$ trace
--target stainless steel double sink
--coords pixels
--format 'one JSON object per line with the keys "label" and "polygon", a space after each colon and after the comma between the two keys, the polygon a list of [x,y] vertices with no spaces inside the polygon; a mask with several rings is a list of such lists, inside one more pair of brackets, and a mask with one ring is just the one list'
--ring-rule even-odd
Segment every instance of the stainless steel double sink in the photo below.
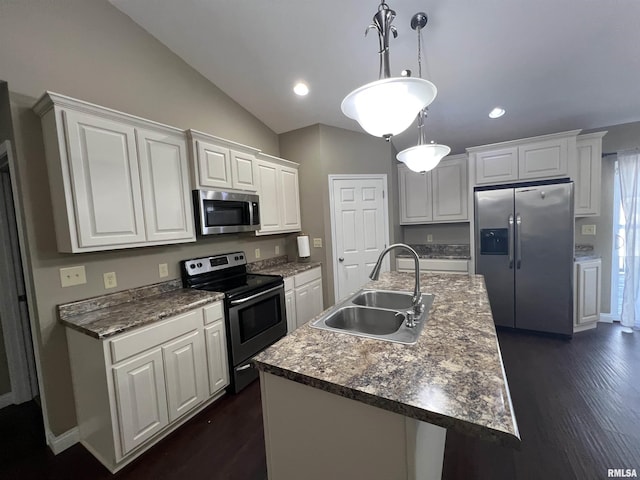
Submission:
{"label": "stainless steel double sink", "polygon": [[311,327],[326,330],[394,342],[409,344],[415,343],[419,337],[427,321],[434,296],[430,294],[422,294],[423,312],[415,318],[415,327],[407,327],[406,312],[412,309],[412,292],[362,289],[330,309],[321,317],[311,323]]}

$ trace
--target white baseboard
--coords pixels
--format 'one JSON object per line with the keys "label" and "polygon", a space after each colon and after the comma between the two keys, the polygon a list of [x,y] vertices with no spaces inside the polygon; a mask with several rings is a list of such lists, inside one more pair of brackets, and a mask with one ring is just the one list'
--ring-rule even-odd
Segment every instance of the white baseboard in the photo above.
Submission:
{"label": "white baseboard", "polygon": [[612,323],[615,321],[619,321],[621,320],[617,317],[615,317],[610,314],[605,314],[601,313],[600,316],[599,322],[606,323]]}
{"label": "white baseboard", "polygon": [[79,431],[77,427],[71,429],[56,437],[52,432],[48,431],[47,434],[47,442],[49,447],[55,455],[57,455],[72,446],[79,442]]}
{"label": "white baseboard", "polygon": [[0,409],[10,405],[14,404],[13,392],[8,392],[8,393],[0,395]]}

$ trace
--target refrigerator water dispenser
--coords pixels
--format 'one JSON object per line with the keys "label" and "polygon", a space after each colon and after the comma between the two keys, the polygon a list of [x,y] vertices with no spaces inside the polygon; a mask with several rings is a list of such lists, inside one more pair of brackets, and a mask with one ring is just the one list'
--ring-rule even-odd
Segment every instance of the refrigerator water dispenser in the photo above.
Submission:
{"label": "refrigerator water dispenser", "polygon": [[480,229],[480,255],[508,255],[508,229],[504,228],[499,228],[495,229]]}

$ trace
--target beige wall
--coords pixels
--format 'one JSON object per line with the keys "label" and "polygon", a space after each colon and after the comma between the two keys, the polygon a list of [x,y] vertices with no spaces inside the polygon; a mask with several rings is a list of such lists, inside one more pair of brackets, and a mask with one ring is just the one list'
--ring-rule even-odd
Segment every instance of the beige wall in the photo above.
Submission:
{"label": "beige wall", "polygon": [[[245,249],[250,260],[254,259],[254,249],[260,247],[263,259],[272,256],[276,245],[283,251],[287,243],[286,236],[261,237],[257,239],[249,234],[211,237],[193,244],[123,250],[92,254],[60,254],[56,250],[47,176],[39,119],[31,110],[33,103],[47,89],[181,128],[194,128],[262,149],[268,153],[279,155],[277,135],[104,0],[31,0],[27,2],[0,2],[0,56],[1,74],[9,85],[15,132],[20,196],[25,218],[29,258],[26,268],[31,270],[35,292],[31,307],[35,317],[37,345],[40,361],[44,401],[50,430],[57,436],[76,425],[76,421],[64,329],[56,320],[55,308],[57,304],[108,293],[103,287],[102,276],[104,272],[117,272],[118,290],[159,282],[158,263],[169,264],[169,278],[179,278],[178,261],[190,257]],[[61,289],[58,269],[69,265],[86,265],[87,285]]]}
{"label": "beige wall", "polygon": [[431,243],[439,244],[460,244],[469,245],[470,241],[470,224],[468,222],[464,223],[439,224],[407,226],[402,227],[403,237],[403,242],[411,244],[428,244],[427,239],[427,235],[432,235],[433,239]]}
{"label": "beige wall", "polygon": [[334,301],[331,231],[328,176],[334,174],[387,174],[390,223],[390,239],[392,243],[397,236],[398,212],[397,176],[395,162],[391,157],[391,146],[383,140],[359,133],[324,125],[316,125],[280,135],[280,148],[282,156],[301,164],[299,172],[303,231],[311,236],[323,239],[323,248],[312,248],[311,260],[323,262],[323,285],[325,306],[333,305]]}

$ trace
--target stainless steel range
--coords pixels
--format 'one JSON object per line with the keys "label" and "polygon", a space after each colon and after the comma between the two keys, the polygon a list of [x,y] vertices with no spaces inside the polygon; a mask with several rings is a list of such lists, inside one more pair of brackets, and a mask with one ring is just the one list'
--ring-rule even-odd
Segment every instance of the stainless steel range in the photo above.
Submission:
{"label": "stainless steel range", "polygon": [[230,385],[227,390],[236,393],[257,378],[258,374],[249,361],[252,357],[282,337],[286,334],[286,321],[283,277],[275,275],[265,275],[246,273],[246,257],[243,251],[220,255],[180,261],[184,286],[209,291],[224,292],[227,344],[230,372]]}

